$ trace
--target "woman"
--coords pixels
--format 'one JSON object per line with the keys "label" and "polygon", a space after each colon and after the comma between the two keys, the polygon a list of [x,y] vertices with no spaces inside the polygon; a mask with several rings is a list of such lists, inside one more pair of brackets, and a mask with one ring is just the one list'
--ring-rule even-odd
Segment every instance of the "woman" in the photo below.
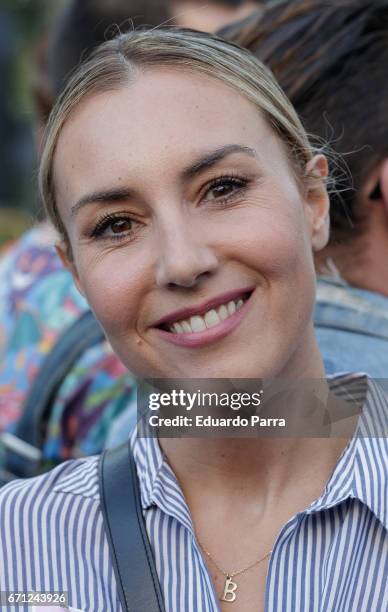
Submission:
{"label": "woman", "polygon": [[[103,45],[70,81],[51,117],[41,167],[41,186],[48,213],[63,238],[58,250],[122,361],[140,377],[179,378],[323,379],[325,373],[313,331],[314,281],[313,252],[325,246],[328,236],[327,164],[323,155],[315,155],[295,112],[267,70],[246,51],[206,34],[168,29],[127,34]],[[362,439],[354,438],[284,438],[225,439],[133,438],[131,442],[139,479],[143,512],[166,607],[168,611],[347,610],[382,610],[387,542],[384,491],[386,441]],[[0,500],[2,571],[0,581],[2,590],[67,590],[70,605],[81,610],[120,610],[100,509],[97,479],[97,457],[65,464],[39,479],[12,483],[2,490]],[[364,387],[364,415],[383,408],[378,391]],[[355,380],[361,392],[366,382]],[[339,382],[346,393],[347,381]]]}
{"label": "woman", "polygon": [[[322,0],[295,0],[271,4],[242,22],[224,30],[221,35],[244,46],[270,67],[280,84],[302,118],[306,130],[325,141],[329,139],[336,152],[344,154],[349,172],[338,181],[339,190],[331,199],[331,232],[329,244],[315,257],[319,275],[315,318],[318,340],[328,374],[343,371],[364,371],[373,377],[387,379],[388,369],[388,210],[388,125],[386,115],[388,96],[388,83],[385,77],[388,58],[388,3],[384,0],[339,0],[333,3]],[[339,174],[334,163],[331,174]]]}
{"label": "woman", "polygon": [[[0,432],[6,431],[6,437],[0,437],[0,444],[11,441],[9,431],[26,441],[25,429],[21,418],[32,403],[37,414],[35,385],[40,388],[38,374],[47,377],[47,356],[63,337],[68,338],[71,324],[80,320],[88,305],[75,288],[70,275],[63,267],[53,247],[55,236],[45,224],[40,224],[24,234],[0,260]],[[166,22],[209,30],[247,14],[261,3],[242,0],[220,0],[204,3],[145,0],[117,0],[108,3],[104,0],[73,0],[66,3],[57,16],[49,37],[48,49],[42,49],[39,63],[34,96],[39,146],[47,119],[55,98],[63,87],[66,78],[89,49],[112,37],[118,23],[121,31],[146,25],[153,27]],[[123,434],[133,427],[134,410],[129,408],[134,392],[133,379],[111,350],[108,342],[101,339],[97,346],[82,348],[80,358],[71,358],[60,388],[51,393],[51,410],[44,436],[43,465],[53,466],[66,459],[100,452],[105,443],[123,439]],[[18,455],[8,453],[5,467],[0,460],[0,480],[15,476],[10,472],[25,476],[38,473],[36,467],[30,464],[28,473],[17,470],[22,460]],[[128,406],[128,413],[121,414],[124,406]],[[74,350],[80,347],[73,341]],[[45,394],[39,393],[43,403]],[[118,416],[118,422],[111,426]]]}

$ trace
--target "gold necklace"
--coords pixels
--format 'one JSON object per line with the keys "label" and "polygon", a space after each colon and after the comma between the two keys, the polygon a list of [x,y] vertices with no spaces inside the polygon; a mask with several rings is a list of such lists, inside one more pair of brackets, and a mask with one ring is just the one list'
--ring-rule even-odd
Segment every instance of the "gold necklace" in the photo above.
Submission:
{"label": "gold necklace", "polygon": [[232,572],[226,572],[221,568],[219,566],[214,559],[210,554],[203,546],[199,541],[199,543],[203,551],[218,570],[225,578],[225,582],[223,594],[220,600],[226,602],[234,602],[237,597],[237,590],[238,586],[236,582],[231,579],[251,569],[266,559],[272,554],[272,550],[268,552],[265,556],[257,560],[248,566],[240,570]]}

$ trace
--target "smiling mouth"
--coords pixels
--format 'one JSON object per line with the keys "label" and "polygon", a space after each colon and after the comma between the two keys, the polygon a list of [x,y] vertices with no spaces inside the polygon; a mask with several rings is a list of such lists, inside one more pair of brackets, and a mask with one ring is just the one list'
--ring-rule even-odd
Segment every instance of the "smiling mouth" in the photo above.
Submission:
{"label": "smiling mouth", "polygon": [[251,291],[240,294],[241,295],[231,300],[229,300],[217,306],[183,319],[178,319],[175,321],[159,325],[158,328],[166,332],[166,331],[177,335],[198,333],[217,326],[231,317],[244,306],[245,302],[250,298],[252,291]]}

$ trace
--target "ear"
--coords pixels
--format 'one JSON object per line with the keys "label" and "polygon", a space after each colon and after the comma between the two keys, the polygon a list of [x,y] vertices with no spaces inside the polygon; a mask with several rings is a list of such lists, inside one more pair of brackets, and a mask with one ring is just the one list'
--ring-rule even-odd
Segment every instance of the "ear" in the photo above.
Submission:
{"label": "ear", "polygon": [[385,158],[379,166],[378,170],[378,174],[377,178],[375,182],[379,185],[380,189],[379,190],[379,199],[381,199],[385,209],[386,214],[388,217],[388,158]]}
{"label": "ear", "polygon": [[360,190],[363,201],[370,206],[376,211],[378,210],[376,204],[378,204],[381,211],[386,217],[388,214],[388,158],[384,158],[374,169],[369,175],[364,184]]}
{"label": "ear", "polygon": [[326,157],[322,153],[314,156],[306,166],[306,189],[305,193],[306,211],[307,218],[310,226],[311,236],[311,243],[314,251],[319,251],[325,247],[329,239],[330,221],[329,213],[330,203],[326,185],[328,174],[328,165]]}
{"label": "ear", "polygon": [[73,277],[76,286],[81,295],[85,296],[82,286],[73,257],[71,251],[70,245],[64,241],[59,242],[55,246],[57,253],[63,264],[65,268],[69,270]]}

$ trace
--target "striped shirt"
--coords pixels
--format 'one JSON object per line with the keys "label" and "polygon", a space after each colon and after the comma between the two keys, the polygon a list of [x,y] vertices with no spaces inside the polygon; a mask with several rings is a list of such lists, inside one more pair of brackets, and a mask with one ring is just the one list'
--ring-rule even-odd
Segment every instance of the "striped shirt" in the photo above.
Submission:
{"label": "striped shirt", "polygon": [[[365,437],[375,423],[387,429],[387,400],[379,387],[365,377],[348,377],[334,378],[331,385],[337,385],[336,394],[346,393],[348,381],[356,382],[365,399],[358,427],[364,429],[364,435],[355,435],[344,450],[321,496],[303,511],[290,518],[278,534],[268,566],[265,612],[382,612],[388,610],[388,477],[388,441],[386,437]],[[66,462],[39,478],[12,482],[0,491],[0,591],[68,591],[70,606],[89,612],[116,612],[121,610],[100,509],[98,485],[98,457]],[[133,438],[132,445],[140,483],[141,499],[148,532],[164,597],[167,612],[217,612],[219,605],[210,576],[195,537],[191,516],[180,487],[156,440]]]}

